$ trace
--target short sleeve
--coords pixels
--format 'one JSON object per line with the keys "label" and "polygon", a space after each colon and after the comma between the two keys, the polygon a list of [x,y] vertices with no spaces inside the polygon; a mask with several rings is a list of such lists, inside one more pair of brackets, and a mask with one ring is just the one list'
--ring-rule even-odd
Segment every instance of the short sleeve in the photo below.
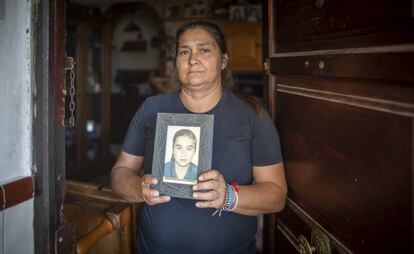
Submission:
{"label": "short sleeve", "polygon": [[130,123],[126,136],[125,136],[122,148],[123,151],[134,155],[143,156],[145,148],[145,136],[146,132],[145,121],[145,101],[135,114],[133,118]]}
{"label": "short sleeve", "polygon": [[252,133],[252,162],[253,166],[265,166],[275,164],[283,161],[281,150],[280,142],[278,133],[276,128],[268,113],[264,112],[262,116],[257,116],[255,113],[255,118],[253,122]]}

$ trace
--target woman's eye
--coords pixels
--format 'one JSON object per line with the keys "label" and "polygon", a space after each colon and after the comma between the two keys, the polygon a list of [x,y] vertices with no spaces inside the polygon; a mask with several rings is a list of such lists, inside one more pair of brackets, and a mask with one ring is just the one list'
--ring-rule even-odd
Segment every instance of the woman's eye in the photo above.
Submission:
{"label": "woman's eye", "polygon": [[181,55],[187,55],[189,52],[189,50],[183,50],[178,53]]}
{"label": "woman's eye", "polygon": [[210,50],[208,49],[201,49],[201,52],[206,53],[210,52]]}

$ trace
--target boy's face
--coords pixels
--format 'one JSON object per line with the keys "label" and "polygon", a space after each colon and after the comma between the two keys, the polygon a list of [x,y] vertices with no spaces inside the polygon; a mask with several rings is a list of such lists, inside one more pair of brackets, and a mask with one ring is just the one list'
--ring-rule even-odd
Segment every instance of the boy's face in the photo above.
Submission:
{"label": "boy's face", "polygon": [[196,149],[194,140],[186,136],[179,136],[181,137],[177,137],[173,146],[173,156],[175,161],[179,166],[184,167],[190,164],[191,161]]}

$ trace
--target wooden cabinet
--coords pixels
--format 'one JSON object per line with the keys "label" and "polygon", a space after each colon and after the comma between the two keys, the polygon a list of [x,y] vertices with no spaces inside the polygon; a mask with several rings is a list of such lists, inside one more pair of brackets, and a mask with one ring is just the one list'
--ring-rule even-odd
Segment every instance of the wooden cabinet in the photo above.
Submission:
{"label": "wooden cabinet", "polygon": [[[263,30],[262,23],[232,22],[226,20],[209,18],[207,21],[215,23],[223,30],[228,48],[231,66],[233,71],[261,71],[263,68],[263,59],[262,55],[263,47]],[[169,37],[175,38],[175,31],[182,25],[190,21],[187,19],[178,19],[176,20],[165,20],[164,24]],[[167,45],[168,47],[172,47],[174,45]]]}
{"label": "wooden cabinet", "polygon": [[227,23],[223,25],[223,30],[226,36],[229,53],[230,63],[233,70],[238,71],[259,71],[263,69],[262,45],[263,45],[262,30],[262,23]]}
{"label": "wooden cabinet", "polygon": [[331,246],[332,253],[414,253],[413,169],[414,69],[412,62],[414,58],[414,20],[410,11],[413,2],[407,1],[358,1],[290,1],[270,0],[271,12],[269,32],[270,59],[269,106],[279,131],[289,191],[286,209],[276,216],[276,222],[265,231],[275,239],[275,249],[268,253],[297,253],[297,249],[305,246],[304,236],[311,245],[313,232],[323,232]]}
{"label": "wooden cabinet", "polygon": [[66,196],[64,206],[64,216],[66,224],[74,226],[74,237],[77,253],[102,254],[111,254],[115,253],[130,254],[135,254],[136,212],[137,207],[133,204],[129,204],[117,197],[110,189],[97,185],[68,180],[66,183]]}

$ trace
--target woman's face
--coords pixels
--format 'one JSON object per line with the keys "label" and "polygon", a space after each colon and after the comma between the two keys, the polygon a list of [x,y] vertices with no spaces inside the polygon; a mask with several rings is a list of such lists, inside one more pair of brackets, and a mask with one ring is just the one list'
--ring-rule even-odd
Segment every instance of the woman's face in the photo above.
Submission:
{"label": "woman's face", "polygon": [[192,138],[185,136],[180,136],[176,138],[176,139],[173,146],[173,156],[175,161],[179,166],[184,167],[188,165],[189,165],[196,150],[195,143],[195,142]]}
{"label": "woman's face", "polygon": [[213,36],[208,32],[205,29],[196,27],[188,30],[181,35],[179,42],[176,63],[179,79],[184,87],[190,89],[206,89],[218,86],[221,86],[221,70],[224,69],[227,63],[227,55],[223,56],[221,55],[220,50]]}

